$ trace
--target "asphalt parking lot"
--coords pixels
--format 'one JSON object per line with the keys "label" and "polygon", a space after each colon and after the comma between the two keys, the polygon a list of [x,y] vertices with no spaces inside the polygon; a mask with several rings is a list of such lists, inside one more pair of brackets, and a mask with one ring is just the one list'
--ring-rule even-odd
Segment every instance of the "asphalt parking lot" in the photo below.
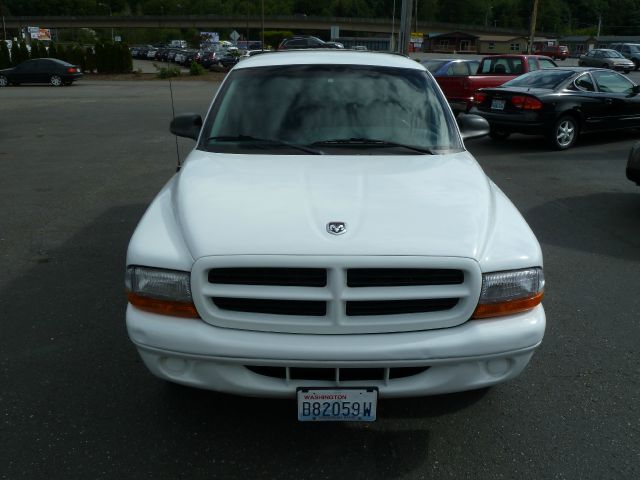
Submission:
{"label": "asphalt parking lot", "polygon": [[[168,129],[171,113],[169,83],[160,81],[104,82],[85,80],[69,88],[27,87],[0,89],[0,309],[0,479],[222,478],[511,479],[640,479],[640,281],[640,188],[625,179],[624,167],[631,145],[640,139],[640,131],[590,135],[566,152],[551,152],[540,138],[517,135],[501,144],[484,137],[466,144],[485,170],[519,208],[540,240],[545,257],[547,330],[544,342],[521,377],[488,390],[416,399],[382,401],[374,424],[301,424],[296,421],[295,402],[241,398],[169,385],[149,375],[125,332],[123,280],[127,242],[147,204],[176,170],[176,144]],[[205,113],[217,84],[192,81],[173,83],[176,112]],[[192,143],[181,139],[179,149],[183,157]]]}

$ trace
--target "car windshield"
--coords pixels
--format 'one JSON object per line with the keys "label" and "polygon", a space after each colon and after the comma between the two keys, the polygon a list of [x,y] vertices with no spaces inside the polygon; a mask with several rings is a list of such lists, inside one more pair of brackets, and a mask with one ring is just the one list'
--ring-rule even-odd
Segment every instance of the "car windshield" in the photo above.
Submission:
{"label": "car windshield", "polygon": [[603,57],[608,58],[624,58],[623,55],[616,51],[612,50],[605,50],[607,51],[603,51]]}
{"label": "car windshield", "polygon": [[435,72],[447,62],[446,60],[440,61],[442,60],[426,60],[422,62],[421,63],[431,72]]}
{"label": "car windshield", "polygon": [[199,148],[209,151],[235,153],[267,153],[271,150],[285,146],[294,153],[312,150],[290,147],[310,146],[325,154],[343,154],[346,148],[368,154],[384,154],[388,148],[406,147],[407,153],[417,153],[421,150],[442,153],[463,150],[454,121],[444,100],[427,74],[423,70],[359,65],[288,65],[237,69],[230,73],[215,101],[204,127]]}
{"label": "car windshield", "polygon": [[629,47],[630,51],[636,53],[640,52],[640,45],[629,45]]}
{"label": "car windshield", "polygon": [[526,87],[533,88],[554,89],[568,78],[574,74],[574,72],[569,70],[551,69],[544,69],[527,73],[521,76],[515,78],[503,84],[502,87]]}

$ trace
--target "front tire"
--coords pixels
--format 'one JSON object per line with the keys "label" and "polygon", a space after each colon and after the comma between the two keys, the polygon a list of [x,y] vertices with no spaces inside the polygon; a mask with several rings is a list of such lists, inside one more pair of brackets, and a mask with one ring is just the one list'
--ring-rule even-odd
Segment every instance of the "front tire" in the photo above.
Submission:
{"label": "front tire", "polygon": [[0,75],[0,88],[3,87],[7,87],[9,84],[8,78],[6,76],[2,75]]}
{"label": "front tire", "polygon": [[58,87],[62,85],[63,83],[62,78],[58,75],[52,75],[50,78],[50,82],[49,82],[51,86],[55,86]]}
{"label": "front tire", "polygon": [[577,119],[570,115],[564,115],[556,121],[550,133],[548,138],[553,148],[559,150],[565,150],[571,148],[576,143],[579,132],[579,125]]}

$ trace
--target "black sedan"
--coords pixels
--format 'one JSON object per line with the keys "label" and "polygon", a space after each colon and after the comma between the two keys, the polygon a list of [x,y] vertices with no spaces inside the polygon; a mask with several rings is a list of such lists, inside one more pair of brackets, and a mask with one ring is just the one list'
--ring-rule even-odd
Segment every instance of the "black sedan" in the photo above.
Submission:
{"label": "black sedan", "polygon": [[23,62],[12,68],[0,70],[0,87],[4,87],[10,84],[17,85],[25,83],[45,83],[53,86],[70,85],[76,80],[82,77],[81,69],[76,66],[58,59],[48,58],[33,59]]}
{"label": "black sedan", "polygon": [[470,112],[482,116],[489,122],[491,129],[490,136],[494,139],[505,139],[512,133],[544,135],[555,149],[563,150],[572,147],[581,132],[635,128],[640,127],[640,87],[623,75],[610,70],[580,67],[557,67],[528,73],[507,82],[500,87],[481,89],[475,96],[475,106]]}

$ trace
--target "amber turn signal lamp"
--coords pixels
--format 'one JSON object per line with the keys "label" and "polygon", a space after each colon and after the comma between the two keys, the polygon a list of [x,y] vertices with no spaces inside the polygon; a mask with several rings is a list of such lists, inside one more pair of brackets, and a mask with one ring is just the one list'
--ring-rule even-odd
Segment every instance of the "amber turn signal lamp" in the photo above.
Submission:
{"label": "amber turn signal lamp", "polygon": [[518,313],[532,309],[541,303],[544,294],[543,290],[532,297],[523,299],[520,299],[497,303],[479,304],[476,308],[472,316],[473,319],[478,319],[494,317]]}
{"label": "amber turn signal lamp", "polygon": [[153,313],[170,316],[188,318],[200,318],[200,317],[193,303],[173,301],[153,298],[142,296],[131,292],[127,292],[128,300],[135,307],[148,312]]}

